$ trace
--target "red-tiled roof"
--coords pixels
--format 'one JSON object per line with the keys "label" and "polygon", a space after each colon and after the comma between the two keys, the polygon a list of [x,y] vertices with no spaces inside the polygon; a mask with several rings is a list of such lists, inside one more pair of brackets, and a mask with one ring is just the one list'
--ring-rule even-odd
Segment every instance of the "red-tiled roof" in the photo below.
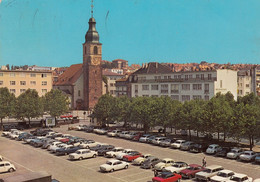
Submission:
{"label": "red-tiled roof", "polygon": [[114,62],[120,61],[123,62],[129,62],[126,60],[120,59],[116,59],[111,62]]}
{"label": "red-tiled roof", "polygon": [[122,74],[115,73],[107,70],[102,70],[102,74],[106,76],[122,76]]}
{"label": "red-tiled roof", "polygon": [[156,62],[151,62],[147,64],[146,64],[139,69],[135,72],[132,74],[158,74],[162,73],[163,74],[168,73],[172,73],[172,71],[170,67],[166,66]]}
{"label": "red-tiled roof", "polygon": [[58,77],[58,81],[53,84],[57,86],[59,85],[61,86],[64,85],[73,85],[78,79],[81,76],[82,72],[82,68],[83,64],[74,64],[76,65],[71,65],[70,67],[66,69],[66,71]]}

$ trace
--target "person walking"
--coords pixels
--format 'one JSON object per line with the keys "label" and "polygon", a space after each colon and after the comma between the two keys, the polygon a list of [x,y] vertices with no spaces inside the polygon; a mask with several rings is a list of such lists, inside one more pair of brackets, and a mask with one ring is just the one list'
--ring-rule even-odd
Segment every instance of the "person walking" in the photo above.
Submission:
{"label": "person walking", "polygon": [[202,166],[205,167],[206,167],[206,160],[205,155],[202,160]]}

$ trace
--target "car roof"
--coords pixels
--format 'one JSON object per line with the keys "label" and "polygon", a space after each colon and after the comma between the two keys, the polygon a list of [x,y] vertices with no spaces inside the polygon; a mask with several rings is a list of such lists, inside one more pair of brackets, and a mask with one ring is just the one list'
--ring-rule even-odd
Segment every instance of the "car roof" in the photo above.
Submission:
{"label": "car roof", "polygon": [[220,146],[217,144],[211,144],[208,146]]}
{"label": "car roof", "polygon": [[181,142],[186,140],[179,139],[177,141],[176,139],[176,143],[178,141]]}
{"label": "car roof", "polygon": [[186,162],[178,161],[173,163],[178,164],[185,164],[183,163],[188,164]]}
{"label": "car roof", "polygon": [[116,147],[113,149],[124,149],[121,147]]}
{"label": "car roof", "polygon": [[111,159],[106,162],[112,162],[112,163],[120,161],[120,160],[115,159]]}
{"label": "car roof", "polygon": [[210,169],[221,168],[223,166],[217,165],[211,165],[205,168]]}
{"label": "car roof", "polygon": [[167,161],[172,160],[173,162],[173,159],[169,158],[164,158],[163,160]]}
{"label": "car roof", "polygon": [[218,172],[221,172],[225,173],[229,173],[233,172],[233,171],[225,169]]}
{"label": "car roof", "polygon": [[242,178],[248,175],[240,173],[236,173],[232,176]]}
{"label": "car roof", "polygon": [[90,149],[80,149],[76,151],[82,151],[80,152],[86,151],[90,151]]}

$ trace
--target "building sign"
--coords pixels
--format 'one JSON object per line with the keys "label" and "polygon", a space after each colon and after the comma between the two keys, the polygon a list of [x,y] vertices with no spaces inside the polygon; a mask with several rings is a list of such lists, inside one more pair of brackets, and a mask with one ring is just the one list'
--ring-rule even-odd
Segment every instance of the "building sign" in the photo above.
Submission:
{"label": "building sign", "polygon": [[55,126],[55,118],[53,117],[46,117],[46,127]]}

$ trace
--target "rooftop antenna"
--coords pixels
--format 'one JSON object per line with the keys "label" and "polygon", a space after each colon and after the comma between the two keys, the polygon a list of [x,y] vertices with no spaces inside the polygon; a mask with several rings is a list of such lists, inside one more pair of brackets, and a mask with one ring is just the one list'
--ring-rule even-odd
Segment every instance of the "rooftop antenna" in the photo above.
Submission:
{"label": "rooftop antenna", "polygon": [[91,0],[91,16],[93,19],[93,9],[94,5],[93,4],[93,0]]}

